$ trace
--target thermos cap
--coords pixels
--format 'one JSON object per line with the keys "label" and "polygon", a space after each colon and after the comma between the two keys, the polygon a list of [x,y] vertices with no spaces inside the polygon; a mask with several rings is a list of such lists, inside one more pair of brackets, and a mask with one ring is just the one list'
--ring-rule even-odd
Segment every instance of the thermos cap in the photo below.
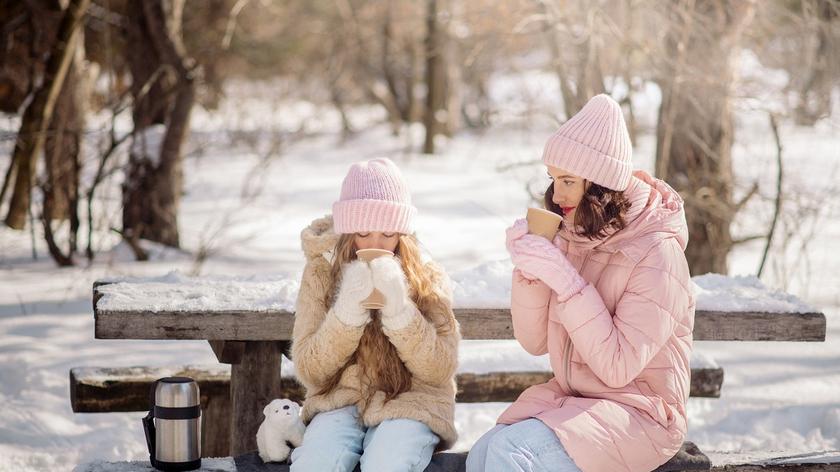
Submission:
{"label": "thermos cap", "polygon": [[167,383],[187,383],[194,382],[194,380],[188,377],[168,377],[160,379],[160,382]]}
{"label": "thermos cap", "polygon": [[190,407],[200,405],[200,397],[199,388],[196,382],[189,378],[185,377],[169,377],[158,380],[155,390],[155,399],[154,404],[159,407],[176,408]]}

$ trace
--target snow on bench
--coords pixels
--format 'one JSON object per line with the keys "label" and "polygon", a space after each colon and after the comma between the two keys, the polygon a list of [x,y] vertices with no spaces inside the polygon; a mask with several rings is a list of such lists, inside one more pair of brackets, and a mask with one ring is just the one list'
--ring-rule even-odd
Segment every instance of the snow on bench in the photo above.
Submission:
{"label": "snow on bench", "polygon": [[[73,472],[158,472],[157,469],[153,468],[148,460],[144,461],[94,461],[78,465],[73,470]],[[202,465],[199,472],[240,472],[237,467],[233,458],[227,457],[220,458],[202,458]],[[267,471],[272,469],[265,468]]]}
{"label": "snow on bench", "polygon": [[[161,277],[100,280],[94,286],[94,309],[96,316],[96,337],[102,339],[207,339],[230,340],[287,340],[291,338],[294,304],[298,288],[299,275],[285,275],[242,277],[188,277],[175,272]],[[825,341],[825,316],[792,295],[765,287],[756,277],[729,277],[715,274],[693,277],[697,299],[694,340],[793,341]],[[461,326],[464,339],[513,339],[509,310],[511,265],[509,261],[496,261],[453,274],[455,312]],[[176,315],[179,320],[163,321]]]}

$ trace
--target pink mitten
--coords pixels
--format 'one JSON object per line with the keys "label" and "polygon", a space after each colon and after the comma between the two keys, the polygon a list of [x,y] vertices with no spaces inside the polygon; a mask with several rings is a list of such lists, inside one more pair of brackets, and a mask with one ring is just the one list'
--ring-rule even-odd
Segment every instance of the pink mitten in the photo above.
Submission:
{"label": "pink mitten", "polygon": [[519,269],[534,275],[543,281],[557,294],[559,301],[564,302],[582,290],[586,286],[586,282],[559,249],[546,239],[538,236],[528,234],[521,237],[513,242],[512,260]]}
{"label": "pink mitten", "polygon": [[[522,218],[515,221],[513,225],[506,230],[506,247],[515,265],[515,242],[528,234],[528,227],[526,219]],[[525,271],[520,267],[517,267],[518,268],[522,277],[531,282],[539,279]]]}

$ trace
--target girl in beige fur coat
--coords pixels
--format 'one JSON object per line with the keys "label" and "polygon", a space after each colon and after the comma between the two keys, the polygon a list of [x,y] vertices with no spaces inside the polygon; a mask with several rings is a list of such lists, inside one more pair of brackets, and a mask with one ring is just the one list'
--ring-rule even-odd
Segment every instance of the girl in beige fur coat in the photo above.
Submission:
{"label": "girl in beige fur coat", "polygon": [[[292,471],[352,471],[358,463],[363,471],[423,471],[435,450],[447,449],[456,439],[454,423],[455,374],[460,333],[451,308],[451,295],[447,277],[435,263],[423,263],[413,229],[416,212],[398,168],[387,158],[353,164],[343,183],[340,200],[333,205],[333,216],[316,220],[302,232],[302,244],[307,260],[298,298],[293,336],[293,358],[297,375],[307,389],[302,414],[308,426],[301,446],[292,452]],[[356,250],[373,248],[393,251],[394,257],[379,257],[368,264],[357,259]],[[384,295],[384,306],[378,310],[367,310],[360,305],[376,289]]]}

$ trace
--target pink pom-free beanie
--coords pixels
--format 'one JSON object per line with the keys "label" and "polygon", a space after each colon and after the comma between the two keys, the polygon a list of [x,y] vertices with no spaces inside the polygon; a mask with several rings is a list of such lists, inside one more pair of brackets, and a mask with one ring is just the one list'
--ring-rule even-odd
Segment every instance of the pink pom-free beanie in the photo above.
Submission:
{"label": "pink pom-free beanie", "polygon": [[379,158],[355,163],[351,166],[343,182],[339,201],[333,203],[333,215],[334,231],[340,234],[376,231],[409,234],[414,233],[414,222],[417,210],[411,203],[411,197],[405,181],[396,165],[388,158]]}
{"label": "pink pom-free beanie", "polygon": [[547,165],[563,169],[597,184],[619,192],[628,188],[632,172],[632,146],[620,105],[608,95],[600,94],[590,99],[582,109],[560,127],[546,142],[543,153],[543,162]]}

